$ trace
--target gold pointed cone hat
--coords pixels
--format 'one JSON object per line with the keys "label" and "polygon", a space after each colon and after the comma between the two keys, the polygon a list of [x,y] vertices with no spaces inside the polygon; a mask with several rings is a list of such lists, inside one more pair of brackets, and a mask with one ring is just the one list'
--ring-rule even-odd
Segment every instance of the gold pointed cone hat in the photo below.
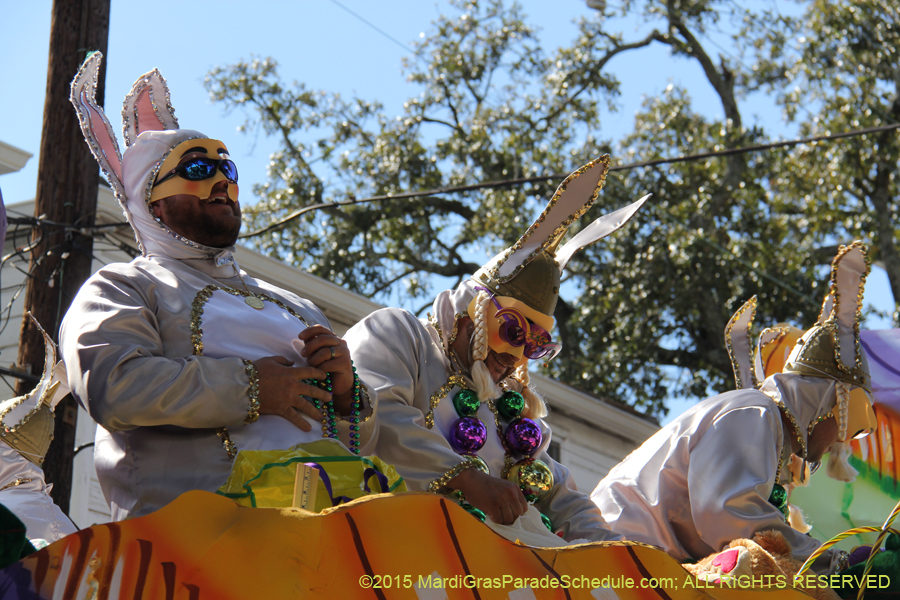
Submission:
{"label": "gold pointed cone hat", "polygon": [[0,402],[0,439],[34,464],[40,466],[53,438],[54,420],[53,407],[68,392],[64,364],[56,364],[56,345],[30,313],[28,314],[44,338],[45,348],[45,362],[42,376],[36,388],[28,394]]}
{"label": "gold pointed cone hat", "polygon": [[577,169],[562,182],[542,213],[515,244],[497,255],[473,275],[474,280],[497,295],[514,298],[543,314],[552,316],[558,299],[562,271],[572,256],[579,250],[609,235],[625,224],[649,197],[648,195],[630,205],[595,220],[560,248],[559,244],[573,222],[582,216],[594,203],[605,183],[610,161],[609,155],[604,155]]}

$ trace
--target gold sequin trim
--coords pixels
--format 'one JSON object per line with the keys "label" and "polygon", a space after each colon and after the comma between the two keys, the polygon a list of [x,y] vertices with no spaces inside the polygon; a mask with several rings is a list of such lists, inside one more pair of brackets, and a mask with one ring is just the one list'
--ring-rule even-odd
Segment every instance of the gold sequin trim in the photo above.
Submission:
{"label": "gold sequin trim", "polygon": [[202,321],[203,307],[215,291],[222,291],[235,296],[248,297],[254,297],[274,304],[298,319],[304,326],[309,327],[308,323],[293,309],[277,299],[260,292],[251,292],[228,287],[224,287],[212,284],[207,286],[198,292],[192,304],[190,324],[191,328],[191,339],[194,350],[194,355],[203,355],[202,329]]}
{"label": "gold sequin trim", "polygon": [[[19,422],[13,426],[3,426],[0,429],[0,435],[4,436],[8,433],[16,433],[20,427],[24,425],[35,415],[40,411],[46,402],[48,396],[55,394],[60,384],[58,383],[46,385],[34,408],[27,413]],[[2,425],[2,420],[14,409],[30,398],[31,392],[18,398],[18,402],[13,402],[0,413],[0,425]],[[55,366],[50,371],[50,379],[52,379]]]}
{"label": "gold sequin trim", "polygon": [[447,382],[431,395],[429,405],[429,410],[425,417],[426,428],[431,430],[434,426],[434,412],[439,402],[448,395],[451,390],[455,387],[465,388],[465,378],[457,374],[451,374]]}
{"label": "gold sequin trim", "polygon": [[[191,341],[194,349],[193,354],[197,356],[203,356],[202,325],[203,307],[215,291],[222,291],[235,296],[248,297],[255,297],[272,303],[301,321],[306,327],[310,326],[299,314],[279,300],[262,293],[256,293],[212,284],[205,287],[197,293],[192,303],[190,323],[191,331]],[[230,439],[227,428],[220,428],[215,431],[222,440],[223,446],[230,459],[234,459],[238,450],[236,446]],[[254,380],[252,376],[249,394],[251,403],[247,419],[252,416],[253,408],[253,388]],[[257,419],[258,417],[258,379],[257,377],[256,399]]]}
{"label": "gold sequin trim", "polygon": [[[460,318],[468,317],[468,313],[465,312],[455,313],[452,330],[449,338],[446,343],[448,349],[453,344],[457,337],[458,333],[458,322]],[[440,325],[436,318],[431,313],[427,313],[427,319],[430,325],[435,329],[443,343],[444,338],[442,330]]]}
{"label": "gold sequin trim", "polygon": [[507,479],[510,471],[515,462],[512,457],[512,452],[507,444],[500,419],[499,412],[492,400],[488,400],[486,404],[493,414],[496,431],[499,439],[504,450],[504,465],[501,474],[501,479]]}
{"label": "gold sequin trim", "polygon": [[456,465],[441,476],[430,483],[427,490],[432,493],[445,493],[450,491],[447,487],[448,482],[457,476],[464,470],[470,468],[477,467],[476,462],[466,459]]}
{"label": "gold sequin trim", "polygon": [[254,364],[249,360],[244,360],[245,370],[248,376],[250,383],[248,392],[249,402],[249,407],[248,414],[245,420],[245,424],[249,424],[257,421],[259,417],[259,411],[260,405],[258,397],[259,392],[258,385],[258,374]]}
{"label": "gold sequin trim", "polygon": [[743,389],[743,383],[740,376],[740,363],[733,347],[733,330],[745,313],[749,312],[750,314],[746,324],[746,328],[743,334],[745,335],[748,347],[748,357],[750,368],[750,374],[753,387],[757,388],[759,384],[753,366],[753,351],[750,333],[757,305],[757,297],[754,295],[737,310],[732,316],[726,326],[724,335],[726,347],[731,361],[736,384],[736,389]]}
{"label": "gold sequin trim", "polygon": [[[764,379],[766,375],[766,367],[771,356],[766,363],[762,363],[762,353],[765,347],[771,344],[778,344],[792,329],[788,326],[782,327],[772,327],[766,328],[759,334],[759,341],[755,353],[760,359],[760,363],[759,367],[762,372]],[[764,342],[765,338],[774,333],[774,337]],[[757,389],[763,383],[757,382]],[[754,363],[754,377],[756,369]]]}
{"label": "gold sequin trim", "polygon": [[[551,243],[561,237],[572,223],[579,218],[590,208],[604,186],[609,167],[610,157],[608,153],[581,167],[571,174],[562,182],[546,207],[537,220],[514,245],[510,247],[490,270],[489,274],[490,278],[500,283],[505,283],[514,277]],[[599,163],[603,163],[605,167],[601,176],[591,196],[573,213],[552,232],[546,236],[543,242],[508,275],[504,277],[499,277],[499,269],[540,227],[556,205],[560,197],[564,194],[569,183]]]}
{"label": "gold sequin trim", "polygon": [[819,417],[809,425],[807,432],[809,437],[812,432],[815,426],[822,421],[830,417],[834,416],[833,410]]}
{"label": "gold sequin trim", "polygon": [[854,367],[848,368],[841,359],[840,340],[836,327],[834,331],[834,348],[836,364],[841,368],[848,371],[854,369],[862,371],[862,358],[860,345],[859,324],[861,317],[864,287],[870,267],[870,262],[863,243],[858,240],[847,246],[841,246],[832,264],[831,285],[834,298],[834,305],[832,311],[836,322],[836,316],[839,312],[840,302],[840,292],[837,282],[839,261],[852,250],[858,248],[862,250],[866,269],[861,275],[857,291],[857,305],[853,329],[854,333],[855,361]]}
{"label": "gold sequin trim", "polygon": [[236,445],[231,440],[227,428],[217,428],[216,433],[222,440],[222,445],[228,456],[233,461],[238,451]]}
{"label": "gold sequin trim", "polygon": [[454,343],[457,337],[458,333],[458,323],[461,318],[468,317],[468,313],[464,312],[454,314],[454,321],[451,333],[449,338],[447,342],[448,348]]}
{"label": "gold sequin trim", "polygon": [[0,491],[3,491],[12,487],[14,487],[27,483],[34,481],[30,478],[19,478],[14,481],[0,488]]}
{"label": "gold sequin trim", "polygon": [[806,443],[800,434],[801,430],[797,421],[793,414],[791,412],[781,400],[774,398],[770,397],[788,419],[792,426],[793,431],[802,449],[802,457],[806,458],[807,450]]}

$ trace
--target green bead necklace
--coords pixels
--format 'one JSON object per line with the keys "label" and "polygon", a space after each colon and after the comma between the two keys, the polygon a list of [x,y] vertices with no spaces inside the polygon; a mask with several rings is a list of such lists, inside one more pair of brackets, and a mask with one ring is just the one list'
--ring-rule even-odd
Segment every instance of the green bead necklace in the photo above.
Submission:
{"label": "green bead necklace", "polygon": [[[349,420],[350,424],[349,443],[349,450],[357,456],[360,452],[360,440],[359,425],[361,413],[361,405],[360,394],[361,386],[357,371],[351,360],[351,366],[353,373],[353,398]],[[313,405],[323,413],[322,426],[323,437],[338,439],[337,418],[334,408],[333,401],[321,402],[317,399],[310,398]],[[332,392],[332,381],[331,374],[327,372],[325,380],[308,379],[303,381],[310,385],[316,386],[330,393]]]}

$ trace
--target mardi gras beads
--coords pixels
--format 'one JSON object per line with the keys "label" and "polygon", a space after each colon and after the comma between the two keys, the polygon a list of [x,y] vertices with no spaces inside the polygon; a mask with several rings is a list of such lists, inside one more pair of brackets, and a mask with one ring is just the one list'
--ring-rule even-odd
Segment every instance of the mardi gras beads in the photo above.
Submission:
{"label": "mardi gras beads", "polygon": [[[353,400],[351,404],[349,434],[349,450],[354,454],[358,455],[360,451],[360,439],[359,426],[361,411],[361,403],[360,398],[361,386],[357,371],[351,360],[351,366],[353,374]],[[314,406],[323,413],[322,426],[323,437],[338,439],[337,418],[335,413],[333,401],[321,402],[317,399],[310,398]],[[316,386],[332,394],[332,381],[331,374],[327,372],[325,380],[308,379],[303,381],[310,385]]]}

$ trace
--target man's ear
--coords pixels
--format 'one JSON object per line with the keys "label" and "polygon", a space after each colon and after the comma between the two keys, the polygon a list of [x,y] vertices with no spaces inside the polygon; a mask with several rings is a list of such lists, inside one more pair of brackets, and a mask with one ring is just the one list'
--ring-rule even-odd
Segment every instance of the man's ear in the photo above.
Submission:
{"label": "man's ear", "polygon": [[153,215],[158,219],[162,219],[162,214],[161,201],[157,201],[150,204],[150,208]]}

